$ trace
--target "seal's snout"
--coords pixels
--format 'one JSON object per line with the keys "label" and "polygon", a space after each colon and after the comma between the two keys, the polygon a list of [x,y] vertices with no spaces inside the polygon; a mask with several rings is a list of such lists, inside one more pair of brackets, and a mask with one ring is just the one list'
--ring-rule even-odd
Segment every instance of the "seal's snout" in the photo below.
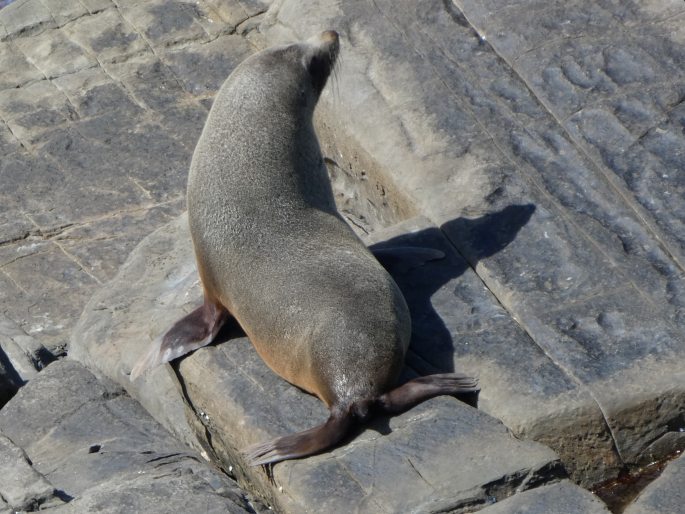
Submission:
{"label": "seal's snout", "polygon": [[339,36],[337,32],[333,30],[327,30],[322,32],[319,37],[321,49],[325,55],[326,53],[332,64],[335,62],[339,49]]}
{"label": "seal's snout", "polygon": [[320,38],[323,42],[328,43],[332,43],[337,44],[339,39],[339,36],[337,32],[333,30],[327,30],[323,32],[322,32],[320,36]]}
{"label": "seal's snout", "polygon": [[314,50],[314,53],[322,56],[326,55],[333,62],[335,61],[339,48],[339,33],[333,30],[326,30],[317,35],[311,37],[308,42]]}
{"label": "seal's snout", "polygon": [[308,58],[305,58],[307,68],[312,78],[312,82],[317,92],[321,92],[337,60],[339,49],[339,36],[337,32],[333,30],[327,30],[316,36],[308,40],[309,47]]}

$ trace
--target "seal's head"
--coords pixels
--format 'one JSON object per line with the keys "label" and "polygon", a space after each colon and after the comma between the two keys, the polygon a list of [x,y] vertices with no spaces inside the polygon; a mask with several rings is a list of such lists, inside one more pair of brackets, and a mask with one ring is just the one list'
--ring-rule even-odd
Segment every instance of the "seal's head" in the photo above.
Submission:
{"label": "seal's head", "polygon": [[303,63],[307,70],[315,89],[319,94],[323,89],[330,74],[335,64],[339,50],[339,37],[336,31],[328,30],[312,38],[305,43],[311,46],[303,57]]}
{"label": "seal's head", "polygon": [[[246,102],[255,101],[263,102],[262,106],[269,103],[265,96],[277,99],[278,103],[290,112],[309,111],[310,115],[334,67],[339,51],[339,37],[337,32],[328,30],[305,41],[269,48],[254,55],[242,63],[231,76],[231,80],[243,82],[237,89],[246,92]],[[259,95],[260,90],[266,95]]]}

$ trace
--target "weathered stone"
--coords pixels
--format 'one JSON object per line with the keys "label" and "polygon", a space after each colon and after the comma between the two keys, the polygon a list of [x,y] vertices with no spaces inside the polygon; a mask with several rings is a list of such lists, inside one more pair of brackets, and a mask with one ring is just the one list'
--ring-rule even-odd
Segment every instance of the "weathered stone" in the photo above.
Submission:
{"label": "weathered stone", "polygon": [[273,478],[277,489],[256,468],[247,468],[236,451],[244,446],[311,427],[325,420],[327,413],[318,400],[304,395],[274,375],[255,353],[250,343],[244,339],[234,339],[221,346],[197,353],[182,362],[179,368],[192,404],[211,433],[214,449],[225,461],[234,463],[237,472],[277,507],[288,512],[306,512],[318,510],[337,512],[352,506],[362,512],[432,511],[457,510],[486,502],[489,496],[500,498],[566,474],[550,450],[512,439],[505,428],[486,415],[452,399],[441,398],[429,401],[396,418],[376,420],[351,441],[333,451],[303,460],[281,463],[273,469]]}
{"label": "weathered stone", "polygon": [[[146,205],[153,205],[175,199],[182,193],[185,181],[181,176],[180,170],[186,167],[189,157],[187,150],[165,134],[159,125],[144,122],[129,129],[129,134],[136,137],[125,138],[116,128],[114,134],[106,134],[104,126],[116,120],[117,114],[113,113],[81,122],[76,129],[54,132],[39,148],[38,153],[68,171],[62,184],[52,193],[54,198],[66,200],[54,208],[41,211],[37,206],[33,210],[41,218],[40,225],[49,227],[62,226],[95,218],[107,214],[118,213]],[[160,154],[146,154],[140,150],[146,145]],[[97,127],[97,132],[88,139],[80,133],[92,134]],[[76,196],[71,202],[65,201]]]}
{"label": "weathered stone", "polygon": [[556,484],[542,486],[533,490],[518,494],[479,511],[483,514],[604,514],[609,513],[605,505],[597,497],[568,481],[563,481]]}
{"label": "weathered stone", "polygon": [[6,123],[4,121],[0,121],[0,150],[5,156],[17,152],[21,151],[21,143],[13,133]]}
{"label": "weathered stone", "polygon": [[124,19],[136,29],[155,50],[181,42],[194,41],[203,41],[208,39],[208,35],[199,20],[205,7],[199,2],[190,3],[179,1],[152,0],[143,2],[136,2],[131,5],[120,3],[119,9]]}
{"label": "weathered stone", "polygon": [[160,112],[160,123],[166,128],[167,132],[188,149],[189,156],[194,149],[194,146],[201,133],[203,127],[208,113],[206,108],[194,102],[171,107]]}
{"label": "weathered stone", "polygon": [[79,0],[88,10],[90,14],[95,14],[105,9],[112,7],[115,4],[110,0]]}
{"label": "weathered stone", "polygon": [[52,0],[46,4],[46,5],[57,25],[61,27],[67,23],[88,13],[86,6],[78,0]]}
{"label": "weathered stone", "polygon": [[163,54],[163,58],[168,64],[188,92],[195,96],[208,95],[214,95],[234,68],[255,50],[241,37],[236,35],[227,35],[197,46],[193,50],[186,49],[171,51]]}
{"label": "weathered stone", "polygon": [[[334,28],[343,34],[341,65],[319,104],[316,122],[344,214],[363,234],[423,214],[430,222],[416,224],[411,240],[448,248],[446,259],[400,272],[398,280],[414,307],[414,344],[407,363],[421,373],[454,367],[481,376],[481,409],[502,419],[515,433],[553,445],[577,478],[590,482],[623,464],[640,465],[683,447],[682,330],[685,326],[684,235],[682,195],[683,133],[682,2],[517,2],[460,0],[414,4],[286,0],[264,15],[268,1],[148,2],[144,0],[18,0],[0,12],[0,311],[38,348],[62,351],[75,317],[92,291],[111,276],[140,238],[180,212],[188,161],[216,88],[237,62],[255,46],[308,37],[319,30]],[[150,407],[191,444],[198,445],[184,415],[197,425],[199,418],[179,398],[177,377],[167,371],[143,387]],[[21,378],[32,374],[25,348],[10,337],[0,341],[14,368],[25,358]],[[172,309],[145,328],[144,339],[158,334],[179,313]],[[128,323],[116,304],[110,313],[119,330]],[[141,333],[131,324],[125,336],[137,341]],[[194,306],[198,290],[187,299],[184,310]],[[131,510],[148,510],[152,505],[132,503]]]}
{"label": "weathered stone", "polygon": [[[0,242],[0,260],[0,308],[13,321],[52,352],[61,353],[75,314],[98,281],[109,279],[138,240],[182,209],[187,169],[194,144],[206,116],[206,108],[191,99],[172,70],[155,55],[148,40],[119,14],[137,3],[121,2],[120,10],[110,1],[54,2],[46,10],[41,2],[21,0],[0,12],[1,35],[0,61],[7,69],[0,79],[0,181]],[[205,55],[213,62],[203,67],[201,42],[209,40],[206,33],[197,43],[196,65],[205,75],[186,69],[198,82],[218,73],[227,73],[218,55]],[[195,16],[193,24],[206,23],[205,8],[183,3],[179,8]],[[241,38],[231,39],[231,44],[242,45],[236,54],[247,50]],[[213,52],[231,53],[230,48],[216,43]],[[43,283],[34,278],[44,272],[51,278]],[[139,2],[140,9],[155,8],[147,2]],[[224,32],[221,27],[211,38]],[[75,289],[66,296],[65,289]]]}
{"label": "weathered stone", "polygon": [[[134,249],[128,260],[130,264],[117,275],[117,286],[113,283],[107,294],[103,289],[89,301],[83,316],[83,320],[73,332],[73,340],[70,346],[70,357],[83,363],[90,368],[128,386],[131,395],[139,401],[164,426],[187,444],[196,448],[201,446],[189,421],[193,422],[193,416],[187,418],[187,407],[177,378],[170,368],[162,367],[150,374],[151,380],[140,380],[134,388],[130,388],[127,376],[138,354],[135,350],[145,347],[166,324],[173,322],[173,313],[160,310],[154,317],[146,316],[145,326],[142,330],[133,320],[137,314],[142,314],[144,307],[153,297],[145,295],[130,295],[131,290],[142,291],[148,273],[170,285],[180,280],[198,281],[189,274],[193,267],[192,250],[186,242],[171,237]],[[121,340],[105,343],[99,335],[113,328],[125,335]],[[187,260],[186,268],[167,274],[165,262],[176,262],[179,258]],[[173,291],[154,295],[162,305],[174,300]],[[97,319],[85,320],[95,310]],[[188,307],[192,306],[195,298],[187,298]],[[118,299],[111,303],[109,293]],[[134,351],[125,350],[130,346]]]}
{"label": "weathered stone", "polygon": [[[15,213],[22,207],[28,207],[39,208],[40,203],[39,199],[54,194],[55,190],[61,189],[59,184],[65,180],[64,175],[58,167],[45,161],[39,163],[34,161],[31,157],[23,153],[5,155],[0,163],[0,180],[4,186],[0,194],[5,209],[12,209]],[[19,214],[17,222],[20,226],[25,227],[27,219],[25,215]]]}
{"label": "weathered stone", "polygon": [[177,465],[173,459],[166,459],[155,472],[142,475],[133,475],[96,485],[66,505],[51,511],[56,513],[113,512],[143,512],[153,514],[166,514],[170,512],[195,512],[199,510],[213,514],[240,514],[254,511],[254,505],[245,500],[235,501],[233,495],[221,484],[217,490],[212,488],[212,482],[207,483],[206,477],[198,476],[198,472],[186,469],[172,469]]}
{"label": "weathered stone", "polygon": [[86,404],[121,394],[122,390],[113,384],[102,384],[88,371],[76,362],[66,361],[58,361],[39,374],[41,380],[33,380],[16,395],[0,412],[0,431],[17,445],[26,451],[32,443],[40,440],[55,428],[60,420],[77,412]]}
{"label": "weathered stone", "polygon": [[0,434],[0,474],[4,477],[0,485],[0,497],[14,511],[33,511],[63,503],[56,495],[55,488],[40,474],[34,469],[22,449],[16,446],[6,437]]}
{"label": "weathered stone", "polygon": [[205,3],[223,19],[229,26],[234,28],[248,20],[250,18],[258,16],[266,11],[272,0],[247,0],[233,1],[211,0],[206,0]]}
{"label": "weathered stone", "polygon": [[[676,171],[681,164],[685,140],[678,122],[678,113],[682,108],[685,91],[682,85],[685,73],[679,64],[685,57],[678,30],[668,31],[668,23],[683,11],[679,1],[662,2],[657,5],[635,2],[617,5],[577,1],[573,8],[549,9],[541,4],[519,4],[492,10],[484,10],[478,1],[462,0],[456,2],[479,33],[488,34],[488,41],[525,81],[534,93],[571,136],[576,144],[592,158],[599,174],[606,174],[609,181],[626,200],[628,204],[661,239],[667,250],[677,258],[681,267],[685,261],[682,248],[685,240],[685,229],[678,220],[682,219],[682,206],[672,195],[683,187]],[[511,31],[512,18],[536,16],[540,23]],[[620,46],[601,35],[619,32]]]}
{"label": "weathered stone", "polygon": [[185,198],[181,197],[177,200],[155,206],[151,205],[143,208],[115,214],[84,224],[74,225],[54,237],[55,241],[79,262],[88,273],[104,283],[114,277],[129,254],[146,234],[152,226],[162,225],[175,217],[185,203]]}
{"label": "weathered stone", "polygon": [[31,139],[36,135],[64,124],[73,117],[73,109],[68,100],[52,82],[45,80],[40,80],[19,88],[13,88],[0,91],[0,115],[12,131],[14,136],[27,146]]}
{"label": "weathered stone", "polygon": [[184,94],[184,90],[178,80],[172,72],[156,55],[144,53],[133,57],[123,62],[104,64],[106,72],[122,83],[138,102],[150,109],[160,110],[177,105]]}
{"label": "weathered stone", "polygon": [[19,38],[13,42],[26,57],[28,61],[40,71],[46,79],[51,79],[66,74],[97,66],[97,60],[84,52],[77,44],[72,41],[60,30],[48,30],[41,34],[28,38]]}
{"label": "weathered stone", "polygon": [[32,80],[39,80],[43,78],[43,74],[34,66],[30,64],[22,54],[10,43],[0,43],[0,67],[3,71],[0,81],[0,90],[12,88],[21,86]]}
{"label": "weathered stone", "polygon": [[29,336],[7,317],[0,315],[0,349],[6,356],[16,376],[16,382],[19,386],[24,384],[37,375],[38,371],[54,360],[54,358],[50,352],[33,337]]}
{"label": "weathered stone", "polygon": [[143,115],[143,109],[129,96],[125,90],[100,68],[95,68],[68,75],[53,80],[54,84],[68,97],[69,101],[78,114],[82,118],[98,115],[116,110],[119,116],[126,118],[129,123]]}
{"label": "weathered stone", "polygon": [[[55,354],[63,353],[67,343],[64,333],[78,315],[78,311],[89,295],[89,290],[100,283],[96,278],[86,272],[74,257],[65,252],[58,244],[38,237],[15,246],[0,248],[0,262],[4,262],[2,269],[4,275],[8,277],[15,292],[8,291],[7,297],[1,293],[4,314],[15,322],[28,335],[39,338],[39,342]],[[69,298],[69,301],[55,303],[54,298]],[[17,302],[16,297],[24,298],[28,305]]]}
{"label": "weathered stone", "polygon": [[103,11],[93,16],[86,16],[68,25],[63,30],[71,39],[96,56],[101,63],[113,60],[124,60],[129,56],[142,52],[152,53],[144,38],[130,24],[124,20],[118,10],[112,8]]}
{"label": "weathered stone", "polygon": [[685,502],[685,488],[683,488],[685,472],[685,459],[681,456],[676,460],[668,464],[662,474],[643,491],[633,503],[625,510],[625,514],[676,514],[682,511],[683,505]]}
{"label": "weathered stone", "polygon": [[17,476],[29,485],[29,477],[35,477],[36,487],[24,489],[29,498],[39,497],[33,490],[39,487],[47,493],[57,488],[61,497],[71,502],[62,508],[65,512],[141,510],[152,512],[189,511],[199,503],[210,512],[246,512],[248,505],[244,495],[232,480],[209,467],[200,456],[174,439],[135,402],[112,384],[100,382],[80,364],[66,359],[49,366],[19,392],[0,412],[0,431],[22,448],[32,463],[32,468]]}
{"label": "weathered stone", "polygon": [[41,0],[30,0],[26,1],[15,2],[3,8],[0,24],[4,29],[4,35],[0,36],[0,39],[15,38],[18,36],[24,36],[48,28],[55,27],[56,24],[47,6]]}

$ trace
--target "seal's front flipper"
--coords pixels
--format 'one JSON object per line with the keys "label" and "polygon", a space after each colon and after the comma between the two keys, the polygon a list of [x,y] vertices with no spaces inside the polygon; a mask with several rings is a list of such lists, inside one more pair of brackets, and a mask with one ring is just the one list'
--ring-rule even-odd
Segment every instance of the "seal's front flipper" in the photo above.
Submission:
{"label": "seal's front flipper", "polygon": [[391,247],[385,248],[370,249],[374,256],[389,273],[394,273],[403,274],[414,268],[424,265],[427,262],[443,259],[445,257],[445,253],[437,249],[425,247]]}
{"label": "seal's front flipper", "polygon": [[379,397],[378,402],[381,409],[390,414],[399,414],[430,398],[442,395],[450,395],[464,393],[474,393],[480,390],[477,379],[456,373],[449,374],[438,374],[416,378]]}
{"label": "seal's front flipper", "polygon": [[276,463],[284,460],[298,458],[316,454],[330,448],[340,441],[347,433],[353,421],[353,417],[349,411],[338,411],[333,412],[325,423],[308,430],[279,438],[263,443],[251,446],[242,451],[249,465],[256,466]]}
{"label": "seal's front flipper", "polygon": [[222,326],[231,315],[222,305],[205,300],[204,304],[178,321],[164,334],[153,341],[150,349],[131,371],[130,380],[134,380],[144,372],[157,366],[182,356],[192,351],[207,345],[212,342]]}

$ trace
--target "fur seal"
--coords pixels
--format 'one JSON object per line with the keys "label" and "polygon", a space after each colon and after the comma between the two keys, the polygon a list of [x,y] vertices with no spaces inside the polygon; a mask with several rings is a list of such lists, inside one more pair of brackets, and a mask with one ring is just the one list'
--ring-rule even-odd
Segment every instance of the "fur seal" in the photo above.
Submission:
{"label": "fur seal", "polygon": [[[217,94],[192,159],[187,194],[190,227],[204,293],[204,304],[174,324],[131,371],[132,381],[145,370],[209,344],[230,315],[237,320],[266,364],[282,378],[320,398],[331,409],[329,419],[320,426],[246,449],[245,456],[253,466],[316,454],[337,444],[355,422],[363,422],[376,412],[399,413],[433,396],[478,391],[476,380],[459,374],[445,374],[422,377],[396,387],[410,339],[410,315],[405,301],[394,280],[338,213],[312,120],[314,108],[336,61],[339,49],[338,33],[327,31],[307,41],[268,49],[249,57],[234,70]],[[427,260],[437,257],[429,251]]]}

